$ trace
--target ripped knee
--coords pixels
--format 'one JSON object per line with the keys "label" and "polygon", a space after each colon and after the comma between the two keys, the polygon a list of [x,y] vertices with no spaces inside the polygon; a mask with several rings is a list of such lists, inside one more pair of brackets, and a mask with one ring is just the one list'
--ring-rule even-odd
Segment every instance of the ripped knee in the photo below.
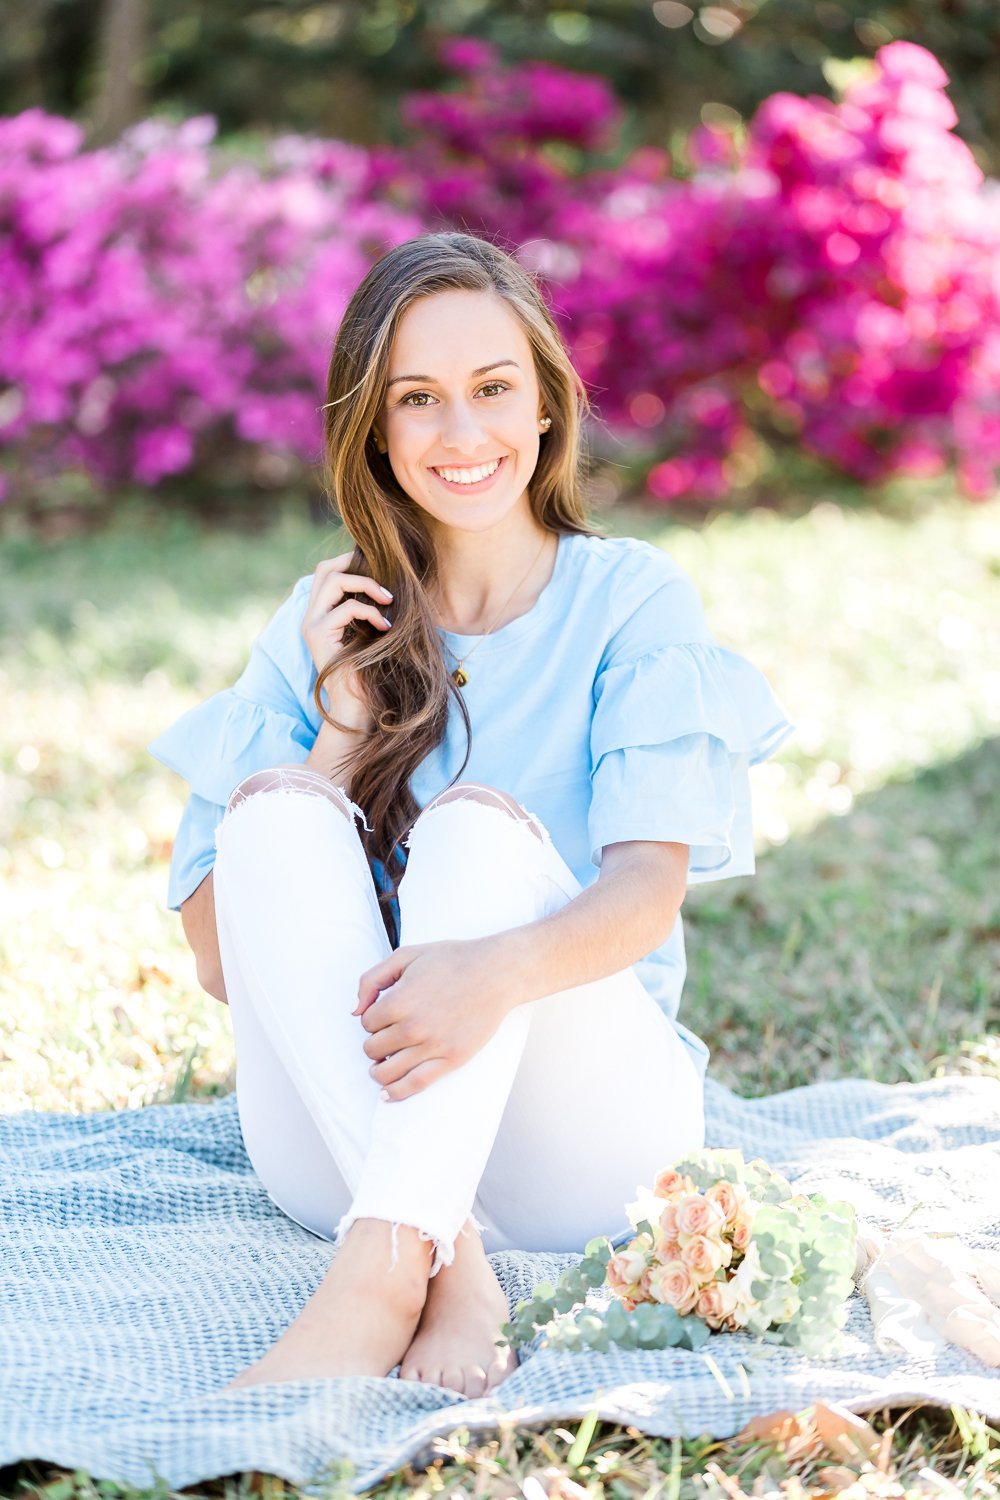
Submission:
{"label": "ripped knee", "polygon": [[320,773],[309,768],[281,766],[251,773],[240,781],[230,795],[226,808],[226,816],[255,795],[283,791],[294,791],[323,797],[339,809],[348,820],[353,822],[354,815],[361,812],[343,790]]}
{"label": "ripped knee", "polygon": [[437,807],[453,801],[470,800],[479,802],[505,812],[517,821],[524,823],[541,842],[545,842],[544,832],[537,818],[508,793],[484,784],[465,782],[450,788],[434,797],[422,810],[421,818]]}

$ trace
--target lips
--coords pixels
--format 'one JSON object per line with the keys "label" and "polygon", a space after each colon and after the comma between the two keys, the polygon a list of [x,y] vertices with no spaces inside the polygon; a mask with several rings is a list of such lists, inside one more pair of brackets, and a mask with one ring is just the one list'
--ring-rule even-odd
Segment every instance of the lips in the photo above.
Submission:
{"label": "lips", "polygon": [[[498,466],[493,473],[478,481],[466,484],[448,480],[432,466],[430,472],[446,487],[453,492],[467,494],[477,493],[487,488],[496,481],[499,475],[504,472],[507,456],[505,455],[499,459]],[[470,468],[482,467],[482,464],[464,466]],[[454,466],[458,468],[463,466]]]}

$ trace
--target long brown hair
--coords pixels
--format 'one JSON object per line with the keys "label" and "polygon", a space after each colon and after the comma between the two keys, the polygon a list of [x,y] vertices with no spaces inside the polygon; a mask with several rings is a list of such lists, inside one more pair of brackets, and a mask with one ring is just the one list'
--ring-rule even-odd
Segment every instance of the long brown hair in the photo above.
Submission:
{"label": "long brown hair", "polygon": [[398,845],[421,811],[408,785],[413,772],[444,737],[453,697],[466,723],[467,750],[457,780],[471,753],[471,723],[461,690],[450,676],[427,593],[438,581],[437,558],[423,512],[398,484],[387,459],[377,448],[372,429],[386,397],[391,347],[400,317],[415,300],[448,289],[476,290],[501,296],[518,318],[531,345],[540,392],[553,425],[543,437],[528,493],[533,516],[543,528],[556,534],[604,535],[589,520],[581,493],[584,461],[582,415],[590,410],[587,395],[534,279],[510,254],[486,240],[461,232],[429,233],[396,246],[371,267],[355,291],[339,325],[329,367],[324,422],[324,478],[328,500],[356,543],[347,569],[382,581],[394,594],[392,631],[382,632],[366,619],[348,623],[337,656],[320,671],[314,690],[316,707],[326,721],[345,729],[323,707],[319,689],[336,668],[352,669],[363,687],[375,727],[344,760],[352,797],[364,810],[372,831],[362,833],[368,859],[382,861],[386,887],[379,899],[387,934],[395,947],[399,939],[391,904],[405,863]]}

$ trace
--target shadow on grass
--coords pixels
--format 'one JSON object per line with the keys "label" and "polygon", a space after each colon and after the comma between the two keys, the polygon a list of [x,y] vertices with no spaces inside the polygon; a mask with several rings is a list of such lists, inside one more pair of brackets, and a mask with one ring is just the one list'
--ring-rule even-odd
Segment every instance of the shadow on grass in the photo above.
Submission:
{"label": "shadow on grass", "polygon": [[953,760],[930,766],[858,799],[849,815],[833,817],[759,858],[756,876],[691,888],[684,907],[689,969],[681,1016],[713,1046],[711,1072],[742,1092],[760,1095],[826,1078],[856,1075],[892,1082],[926,1078],[947,1060],[949,1069],[1000,1071],[996,1032],[1000,1013],[1000,906],[996,854],[1000,844],[1000,738],[990,738]]}

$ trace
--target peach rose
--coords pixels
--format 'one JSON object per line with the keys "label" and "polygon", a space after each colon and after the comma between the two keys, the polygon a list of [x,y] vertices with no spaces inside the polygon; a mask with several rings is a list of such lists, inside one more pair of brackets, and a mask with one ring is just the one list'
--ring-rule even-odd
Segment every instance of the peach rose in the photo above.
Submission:
{"label": "peach rose", "polygon": [[683,1315],[692,1311],[698,1299],[699,1289],[689,1268],[680,1260],[673,1260],[652,1271],[650,1277],[650,1289],[653,1300],[675,1308],[677,1312]]}
{"label": "peach rose", "polygon": [[694,1312],[713,1328],[719,1329],[730,1316],[736,1306],[736,1296],[727,1281],[713,1280],[700,1290]]}
{"label": "peach rose", "polygon": [[647,1256],[640,1250],[626,1248],[611,1257],[606,1268],[606,1278],[608,1284],[615,1292],[633,1288],[639,1281],[647,1267]]}
{"label": "peach rose", "polygon": [[659,1219],[659,1226],[666,1236],[676,1240],[678,1231],[677,1218],[678,1206],[673,1203],[668,1203],[661,1212]]}
{"label": "peach rose", "polygon": [[735,1220],[740,1209],[743,1205],[736,1185],[725,1180],[721,1180],[705,1190],[705,1197],[716,1202],[724,1214],[727,1225],[731,1225]]}
{"label": "peach rose", "polygon": [[653,1192],[656,1197],[668,1199],[694,1191],[694,1184],[690,1177],[680,1173],[675,1168],[670,1168],[659,1173],[654,1181]]}
{"label": "peach rose", "polygon": [[671,1238],[665,1234],[661,1234],[656,1240],[656,1254],[660,1261],[664,1263],[681,1257],[681,1243],[675,1238]]}
{"label": "peach rose", "polygon": [[734,1250],[745,1253],[751,1241],[752,1235],[752,1221],[749,1216],[741,1214],[733,1225],[731,1231],[731,1240]]}
{"label": "peach rose", "polygon": [[694,1274],[702,1279],[713,1277],[719,1269],[729,1264],[732,1258],[732,1246],[714,1238],[703,1236],[694,1236],[681,1251],[680,1259],[691,1269]]}
{"label": "peach rose", "polygon": [[725,1217],[722,1210],[716,1202],[698,1193],[691,1193],[682,1198],[677,1209],[678,1235],[701,1236],[723,1229],[725,1223]]}

